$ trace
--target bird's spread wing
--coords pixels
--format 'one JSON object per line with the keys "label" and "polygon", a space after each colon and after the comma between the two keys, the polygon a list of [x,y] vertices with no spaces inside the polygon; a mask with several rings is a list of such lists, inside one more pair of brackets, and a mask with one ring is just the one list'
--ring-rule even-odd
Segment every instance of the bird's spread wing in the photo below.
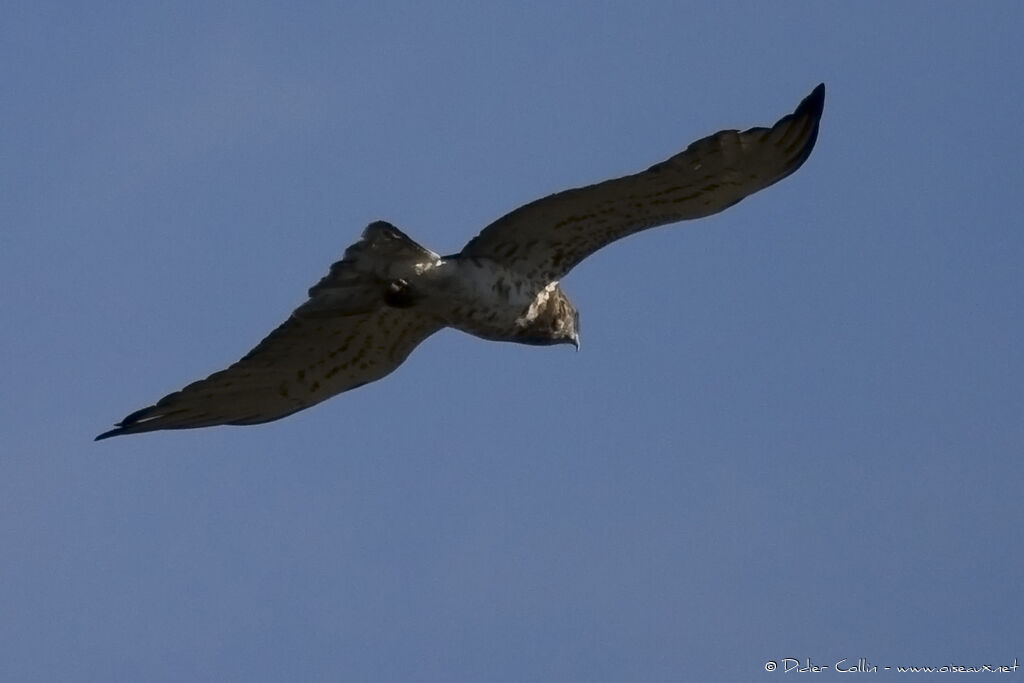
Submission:
{"label": "bird's spread wing", "polygon": [[163,398],[154,405],[133,413],[120,422],[117,428],[100,435],[96,440],[119,435],[165,429],[182,429],[226,424],[239,425],[256,424],[275,420],[311,406],[333,396],[384,377],[399,366],[419,343],[443,326],[415,311],[382,306],[368,313],[333,318],[292,316],[238,362]]}
{"label": "bird's spread wing", "polygon": [[361,242],[346,251],[346,258],[332,266],[331,273],[310,290],[311,299],[294,311],[293,315],[238,362],[161,399],[156,404],[128,415],[117,428],[100,435],[97,440],[119,435],[166,429],[182,429],[226,424],[239,425],[255,424],[279,419],[341,393],[381,378],[396,369],[419,343],[444,325],[414,308],[394,308],[382,302],[383,287],[365,272],[360,273],[355,263],[372,238],[385,239],[391,236],[372,234],[372,225]]}
{"label": "bird's spread wing", "polygon": [[745,131],[725,130],[692,143],[686,150],[640,173],[554,194],[525,205],[492,223],[464,247],[462,256],[493,259],[530,276],[558,280],[582,260],[608,243],[648,228],[717,213],[795,172],[809,156],[815,143],[824,102],[824,84],[820,85],[791,113],[769,128],[753,128]]}

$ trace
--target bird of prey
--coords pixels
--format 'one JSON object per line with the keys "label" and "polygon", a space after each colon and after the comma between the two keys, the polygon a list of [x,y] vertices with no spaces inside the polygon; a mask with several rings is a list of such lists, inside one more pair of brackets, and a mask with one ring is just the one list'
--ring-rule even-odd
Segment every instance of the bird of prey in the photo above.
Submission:
{"label": "bird of prey", "polygon": [[553,194],[522,206],[487,226],[457,254],[443,257],[413,241],[399,229],[383,221],[373,222],[309,292],[309,297],[289,318],[238,362],[127,416],[113,429],[97,436],[97,440],[124,434],[222,425],[248,425],[273,421],[380,378],[395,370],[421,341],[446,326],[486,339],[537,345],[571,344],[579,348],[578,313],[558,282],[586,257],[612,242],[648,228],[714,214],[792,174],[808,159],[816,140],[824,102],[824,84],[820,84],[789,114],[769,128],[724,130],[694,142],[683,151],[639,173]]}

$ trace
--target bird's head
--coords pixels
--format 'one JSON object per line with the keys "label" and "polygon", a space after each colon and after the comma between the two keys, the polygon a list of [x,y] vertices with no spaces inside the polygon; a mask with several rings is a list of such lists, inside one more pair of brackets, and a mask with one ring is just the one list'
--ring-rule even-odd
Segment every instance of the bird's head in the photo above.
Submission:
{"label": "bird's head", "polygon": [[579,323],[579,313],[567,296],[556,283],[552,283],[539,293],[523,315],[516,321],[519,331],[514,337],[514,341],[525,344],[541,345],[572,344],[578,352],[580,346]]}

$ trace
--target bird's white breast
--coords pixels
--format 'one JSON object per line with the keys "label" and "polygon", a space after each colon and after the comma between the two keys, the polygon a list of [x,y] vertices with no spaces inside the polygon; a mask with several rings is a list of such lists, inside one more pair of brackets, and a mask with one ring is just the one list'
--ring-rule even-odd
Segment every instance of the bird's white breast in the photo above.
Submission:
{"label": "bird's white breast", "polygon": [[544,297],[549,289],[556,284],[529,280],[522,275],[488,259],[466,258],[446,259],[437,267],[424,274],[424,283],[429,292],[429,304],[432,310],[453,327],[474,335],[489,339],[502,339],[507,337],[509,331],[523,324],[524,318],[540,296]]}

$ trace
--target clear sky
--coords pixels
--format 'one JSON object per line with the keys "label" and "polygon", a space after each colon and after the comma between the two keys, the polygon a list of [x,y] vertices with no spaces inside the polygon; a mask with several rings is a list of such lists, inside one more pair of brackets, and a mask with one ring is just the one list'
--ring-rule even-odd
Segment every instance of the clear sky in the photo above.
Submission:
{"label": "clear sky", "polygon": [[[779,680],[787,657],[830,667],[864,657],[874,666],[1024,664],[1024,496],[1024,163],[1020,3],[345,2],[341,3],[63,3],[5,2],[0,35],[0,307],[7,330],[0,337],[0,679],[7,681],[578,681]],[[816,151],[796,175],[718,216],[633,236],[586,261],[563,282],[581,311],[582,351],[488,343],[448,330],[430,339],[392,376],[277,423],[91,440],[129,412],[234,361],[279,323],[370,220],[388,219],[434,250],[451,253],[495,217],[540,195],[643,169],[715,130],[771,124],[823,80],[829,89]]]}

